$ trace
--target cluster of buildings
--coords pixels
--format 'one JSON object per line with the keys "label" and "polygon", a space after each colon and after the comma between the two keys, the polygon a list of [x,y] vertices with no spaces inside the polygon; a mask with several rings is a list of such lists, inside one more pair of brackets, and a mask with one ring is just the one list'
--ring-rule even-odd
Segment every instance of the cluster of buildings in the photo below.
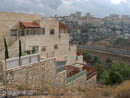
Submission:
{"label": "cluster of buildings", "polygon": [[94,16],[89,13],[87,13],[83,17],[81,12],[77,12],[73,14],[70,14],[69,16],[65,16],[57,17],[59,16],[54,17],[59,20],[60,20],[69,26],[70,34],[71,41],[78,44],[86,44],[86,43],[95,41],[109,37],[115,37],[119,36],[124,38],[127,39],[129,38],[130,32],[130,28],[129,30],[130,24],[130,19],[129,15],[122,15],[122,16],[115,14],[110,14],[110,15],[103,18],[98,18]]}
{"label": "cluster of buildings", "polygon": [[[39,81],[43,78],[42,74],[44,74],[44,78],[47,82],[45,83],[48,83],[53,84],[55,75],[59,78],[57,79],[56,80],[58,85],[60,84],[64,84],[64,82],[70,83],[74,80],[78,79],[78,78],[82,78],[81,80],[87,79],[86,78],[86,74],[84,70],[81,68],[85,65],[83,65],[83,57],[84,56],[80,55],[77,56],[77,46],[69,43],[70,39],[68,30],[68,26],[66,25],[62,22],[50,17],[44,18],[38,15],[27,14],[13,13],[4,12],[0,12],[0,54],[1,52],[0,61],[0,68],[1,73],[6,72],[7,72],[6,76],[9,81],[9,88],[11,85],[14,89],[14,87],[23,86],[27,83],[27,76],[30,84],[34,89],[36,85],[40,85]],[[3,40],[4,36],[6,39],[10,58],[6,60],[6,63],[4,60],[4,49]],[[18,56],[19,52],[19,40],[21,40],[22,48],[22,53],[23,55],[20,60]],[[72,69],[73,69],[74,73],[70,71],[71,69],[67,69],[68,67],[66,66],[71,66]],[[79,76],[75,77],[72,81],[71,76],[78,74],[78,75]],[[78,70],[79,71],[74,71],[74,69]],[[70,72],[72,75],[69,75]],[[82,77],[83,75],[84,79]],[[68,75],[69,77],[66,76]]]}

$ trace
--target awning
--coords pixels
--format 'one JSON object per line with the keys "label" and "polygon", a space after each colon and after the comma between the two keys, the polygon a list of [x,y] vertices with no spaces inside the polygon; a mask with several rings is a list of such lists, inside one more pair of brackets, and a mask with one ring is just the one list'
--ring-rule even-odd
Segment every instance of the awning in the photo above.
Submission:
{"label": "awning", "polygon": [[61,22],[59,22],[59,27],[61,28],[68,29],[68,26]]}
{"label": "awning", "polygon": [[37,23],[31,22],[19,22],[25,27],[34,27],[39,28],[40,27]]}

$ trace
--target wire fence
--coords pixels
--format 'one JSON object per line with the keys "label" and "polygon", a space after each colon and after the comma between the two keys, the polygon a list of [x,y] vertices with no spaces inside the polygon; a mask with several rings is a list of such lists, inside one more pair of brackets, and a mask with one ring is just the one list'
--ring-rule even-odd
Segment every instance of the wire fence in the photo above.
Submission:
{"label": "wire fence", "polygon": [[110,48],[106,48],[98,46],[94,46],[90,45],[92,46],[85,45],[81,45],[77,47],[83,49],[81,48],[86,49],[88,49],[100,51],[109,52],[115,54],[123,55],[127,55],[130,56],[130,50],[118,49]]}

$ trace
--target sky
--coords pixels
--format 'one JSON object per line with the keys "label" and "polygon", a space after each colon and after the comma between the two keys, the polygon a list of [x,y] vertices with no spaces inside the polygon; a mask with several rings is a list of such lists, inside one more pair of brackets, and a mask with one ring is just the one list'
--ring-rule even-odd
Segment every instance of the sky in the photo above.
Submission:
{"label": "sky", "polygon": [[27,13],[36,14],[40,14],[42,16],[49,16],[60,15],[58,16],[68,15],[77,11],[81,11],[84,15],[86,12],[90,12],[93,15],[98,17],[102,17],[107,16],[111,13],[113,14],[128,15],[130,14],[130,0],[0,0],[0,11],[17,12]]}

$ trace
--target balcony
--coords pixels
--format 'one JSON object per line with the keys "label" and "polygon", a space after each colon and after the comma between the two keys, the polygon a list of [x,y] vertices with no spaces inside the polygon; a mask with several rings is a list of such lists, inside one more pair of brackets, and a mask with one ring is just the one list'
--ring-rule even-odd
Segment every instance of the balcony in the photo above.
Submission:
{"label": "balcony", "polygon": [[72,76],[66,80],[66,84],[70,83],[75,80],[85,75],[86,75],[86,70],[82,71],[78,73],[73,76]]}

